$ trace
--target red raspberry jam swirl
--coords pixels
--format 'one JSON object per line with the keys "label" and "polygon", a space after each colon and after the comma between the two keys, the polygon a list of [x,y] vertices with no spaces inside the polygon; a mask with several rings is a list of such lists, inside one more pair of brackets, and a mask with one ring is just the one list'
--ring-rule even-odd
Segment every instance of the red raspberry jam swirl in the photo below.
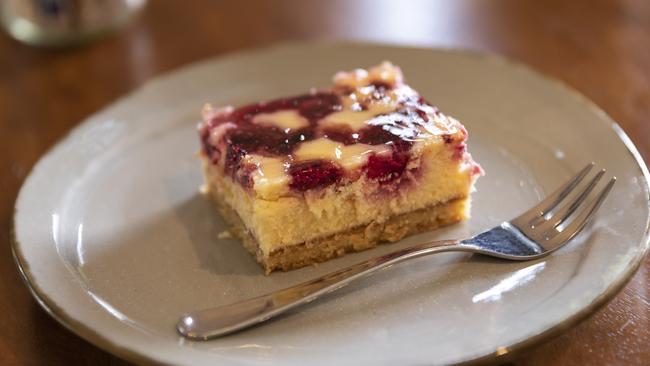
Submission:
{"label": "red raspberry jam swirl", "polygon": [[[248,154],[284,158],[290,157],[301,143],[324,137],[346,145],[361,143],[369,145],[389,145],[393,154],[370,155],[362,169],[368,179],[375,180],[380,184],[385,184],[400,178],[404,173],[411,156],[411,148],[423,126],[429,123],[429,114],[439,114],[438,110],[429,104],[415,92],[406,86],[400,86],[400,90],[395,93],[399,96],[397,109],[393,112],[376,116],[358,131],[346,126],[319,127],[319,121],[331,114],[343,110],[342,97],[352,94],[354,90],[339,88],[329,92],[314,92],[303,95],[252,104],[213,116],[200,126],[200,134],[204,153],[216,164],[224,153],[224,172],[245,187],[253,187],[251,175],[255,168],[247,165],[243,158]],[[323,160],[293,162],[288,158],[287,172],[291,177],[289,186],[296,191],[305,191],[325,187],[340,182],[346,172],[334,162]],[[260,113],[271,113],[285,110],[295,110],[310,123],[304,128],[283,130],[277,127],[253,123],[253,118]],[[391,84],[374,82],[365,87],[370,101],[386,98],[388,92],[396,89]],[[445,143],[453,146],[457,158],[461,159],[466,147],[463,141],[455,141],[451,135],[442,135]],[[227,123],[232,123],[233,127],[225,129],[216,143],[210,137],[211,131]],[[366,110],[369,100],[358,104],[359,110]]]}

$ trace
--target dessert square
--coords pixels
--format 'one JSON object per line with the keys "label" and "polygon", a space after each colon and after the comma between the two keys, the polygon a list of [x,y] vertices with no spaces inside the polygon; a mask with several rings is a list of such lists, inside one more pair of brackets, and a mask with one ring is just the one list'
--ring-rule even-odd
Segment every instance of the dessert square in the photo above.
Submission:
{"label": "dessert square", "polygon": [[333,88],[326,90],[313,90],[303,95],[252,104],[240,107],[204,108],[203,119],[198,128],[202,146],[199,156],[202,160],[206,191],[211,195],[223,217],[231,224],[233,233],[240,238],[244,246],[269,273],[275,270],[289,270],[324,261],[352,252],[371,248],[383,242],[395,242],[408,235],[427,231],[466,219],[469,213],[469,201],[474,182],[482,171],[466,150],[467,131],[458,121],[443,114],[404,82],[400,69],[387,62],[366,70],[336,73]]}

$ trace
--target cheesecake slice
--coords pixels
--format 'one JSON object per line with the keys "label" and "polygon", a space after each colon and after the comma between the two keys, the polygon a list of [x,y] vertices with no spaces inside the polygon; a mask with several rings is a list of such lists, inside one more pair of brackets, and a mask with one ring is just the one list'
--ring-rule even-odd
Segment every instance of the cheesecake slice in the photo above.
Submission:
{"label": "cheesecake slice", "polygon": [[198,128],[202,146],[200,154],[203,165],[206,192],[211,195],[222,215],[232,226],[232,231],[268,273],[277,270],[290,270],[373,247],[382,242],[394,242],[408,235],[427,231],[468,218],[470,193],[481,169],[472,159],[466,148],[467,131],[458,121],[443,114],[404,82],[400,69],[387,62],[366,70],[336,73],[333,88],[326,90],[315,90],[303,95],[252,104],[240,107],[204,108],[203,119]]}

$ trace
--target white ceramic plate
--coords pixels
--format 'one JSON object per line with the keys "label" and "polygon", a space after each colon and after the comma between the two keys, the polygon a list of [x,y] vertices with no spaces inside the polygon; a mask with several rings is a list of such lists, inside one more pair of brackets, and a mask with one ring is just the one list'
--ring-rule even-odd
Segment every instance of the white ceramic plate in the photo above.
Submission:
{"label": "white ceramic plate", "polygon": [[[475,360],[509,352],[578,320],[614,294],[635,270],[648,246],[648,173],[631,141],[601,110],[572,91],[529,70],[493,56],[457,51],[342,43],[288,44],[236,54],[196,64],[159,78],[89,118],[40,160],[23,186],[16,204],[14,253],[20,268],[39,303],[65,326],[100,347],[137,362],[252,365],[443,364]],[[235,240],[216,239],[224,225],[209,202],[197,192],[201,179],[198,160],[193,155],[198,148],[196,126],[203,103],[236,104],[304,92],[311,87],[328,87],[331,75],[339,70],[371,65],[387,59],[401,66],[409,82],[443,111],[462,120],[470,132],[469,149],[488,174],[479,180],[471,220],[442,231],[410,238],[398,244],[348,256],[314,267],[267,277]],[[488,228],[525,210],[591,160],[618,177],[618,182],[589,231],[567,247],[540,261],[513,263],[453,253],[424,258],[383,271],[265,325],[208,342],[192,342],[179,337],[173,328],[180,314],[195,309],[221,305],[287,286],[424,239],[464,237]]]}

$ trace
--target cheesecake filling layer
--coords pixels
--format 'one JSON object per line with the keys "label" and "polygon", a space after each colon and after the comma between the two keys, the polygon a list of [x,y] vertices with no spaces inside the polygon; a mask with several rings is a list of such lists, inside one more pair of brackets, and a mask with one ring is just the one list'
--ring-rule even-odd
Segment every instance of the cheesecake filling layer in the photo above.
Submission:
{"label": "cheesecake filling layer", "polygon": [[469,209],[469,198],[456,199],[392,217],[384,222],[373,221],[369,223],[330,235],[305,241],[297,244],[278,247],[269,252],[264,252],[258,240],[254,237],[237,212],[225,202],[224,198],[218,189],[211,189],[210,193],[221,213],[222,217],[228,221],[231,227],[230,231],[240,239],[244,248],[251,253],[264,268],[267,274],[277,270],[287,271],[342,256],[347,253],[370,249],[384,242],[392,242],[397,241],[406,236],[432,230],[463,220]]}

